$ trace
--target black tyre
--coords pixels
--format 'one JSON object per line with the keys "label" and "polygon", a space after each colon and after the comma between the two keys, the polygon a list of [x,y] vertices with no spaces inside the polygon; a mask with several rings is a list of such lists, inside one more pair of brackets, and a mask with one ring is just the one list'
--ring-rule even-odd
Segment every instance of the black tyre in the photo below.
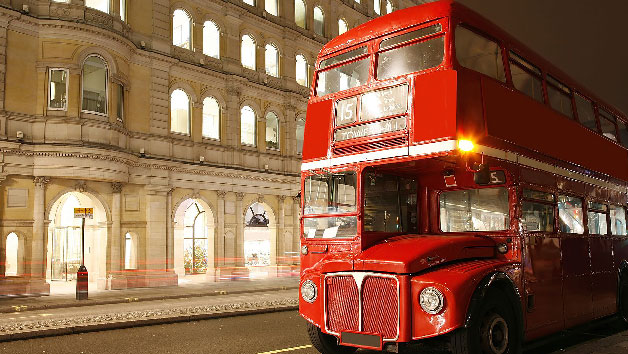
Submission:
{"label": "black tyre", "polygon": [[626,324],[628,321],[628,278],[624,277],[620,282],[619,291],[619,301],[618,306],[619,304],[618,311],[620,316]]}
{"label": "black tyre", "polygon": [[517,354],[521,353],[522,342],[521,339],[521,332],[518,327],[515,315],[505,293],[498,289],[491,289],[486,294],[481,305],[475,315],[475,319],[469,328],[462,328],[457,330],[450,335],[450,349],[453,354]]}
{"label": "black tyre", "polygon": [[356,352],[357,348],[350,347],[344,346],[337,344],[337,340],[334,336],[322,333],[320,329],[314,325],[308,322],[307,327],[308,334],[313,347],[323,354],[351,354]]}

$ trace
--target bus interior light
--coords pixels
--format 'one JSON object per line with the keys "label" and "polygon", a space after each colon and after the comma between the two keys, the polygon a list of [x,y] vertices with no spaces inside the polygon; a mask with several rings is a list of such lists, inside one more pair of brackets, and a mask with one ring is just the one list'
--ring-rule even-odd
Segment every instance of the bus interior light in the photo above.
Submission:
{"label": "bus interior light", "polygon": [[469,152],[473,151],[474,147],[474,146],[473,142],[469,140],[461,139],[462,140],[458,140],[458,149],[464,152]]}

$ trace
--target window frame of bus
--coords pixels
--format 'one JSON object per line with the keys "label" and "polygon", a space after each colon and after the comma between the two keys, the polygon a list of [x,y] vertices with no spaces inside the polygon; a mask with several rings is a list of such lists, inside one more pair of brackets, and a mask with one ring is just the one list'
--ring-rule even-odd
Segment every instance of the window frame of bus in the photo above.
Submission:
{"label": "window frame of bus", "polygon": [[[543,70],[520,54],[513,48],[509,48],[507,51],[507,58],[508,68],[507,73],[509,82],[516,91],[523,94],[533,100],[540,103],[545,104],[548,102],[545,85],[545,76]],[[518,89],[515,85],[512,76],[512,65],[513,65],[532,76],[540,80],[542,101],[539,101],[529,95],[525,92]]]}
{"label": "window frame of bus", "polygon": [[[556,200],[556,232],[560,234],[569,235],[585,235],[588,230],[585,226],[588,219],[585,219],[585,215],[586,211],[585,207],[586,205],[586,201],[583,197],[576,194],[569,193],[565,193],[560,191],[555,194]],[[560,210],[559,203],[560,197],[567,197],[576,199],[580,200],[580,209],[582,212],[582,233],[570,232],[566,232],[562,231],[560,221]]]}
{"label": "window frame of bus", "polygon": [[[628,226],[627,222],[628,216],[628,211],[626,207],[619,204],[615,204],[611,203],[607,206],[609,207],[610,232],[610,236],[613,237],[619,237],[624,238],[628,237]],[[620,209],[622,209],[624,213],[624,234],[621,234],[613,233],[612,228],[613,230],[611,211],[614,207]]]}
{"label": "window frame of bus", "polygon": [[[525,202],[534,203],[544,205],[548,205],[552,206],[552,231],[541,231],[543,230],[534,231],[524,230],[525,233],[555,233],[557,229],[557,198],[555,193],[551,190],[534,185],[523,185],[520,192],[520,202],[521,214],[519,219],[522,224],[523,222],[523,210],[524,212],[523,203]],[[537,198],[533,196],[526,196],[526,191],[541,193],[552,197],[552,201],[548,200]]]}
{"label": "window frame of bus", "polygon": [[[503,41],[484,32],[471,25],[464,22],[459,22],[453,26],[451,31],[454,35],[452,40],[452,46],[453,50],[452,57],[452,62],[454,58],[457,66],[458,66],[489,77],[502,84],[508,84],[510,77],[510,69],[508,63],[508,51]],[[495,43],[499,48],[501,59],[502,68],[504,72],[504,81],[465,66],[458,61],[455,33],[458,27],[461,27],[483,38],[488,41]]]}
{"label": "window frame of bus", "polygon": [[[575,113],[576,111],[577,120],[582,126],[591,131],[598,133],[601,131],[599,125],[597,115],[597,111],[595,101],[591,99],[586,95],[576,90],[573,95],[574,105]],[[596,126],[595,130],[589,127],[584,124],[582,118],[581,120],[580,114],[581,110],[578,109],[578,99],[575,97],[579,97],[582,101],[586,101],[591,106],[593,113],[593,121]]]}
{"label": "window frame of bus", "polygon": [[[360,43],[337,51],[327,55],[323,58],[319,59],[317,63],[313,83],[313,92],[315,97],[324,97],[330,95],[337,94],[341,92],[348,92],[367,85],[373,80],[373,66],[372,53],[370,49],[370,43],[366,42],[364,43]],[[345,65],[365,59],[365,58],[369,58],[369,66],[367,79],[365,84],[343,90],[322,94],[324,95],[319,95],[318,90],[319,79],[321,73],[326,72]],[[365,52],[356,55],[325,66],[322,66],[325,61],[361,49],[364,48]]]}
{"label": "window frame of bus", "polygon": [[[610,210],[609,205],[605,202],[601,202],[594,199],[587,199],[585,204],[586,206],[586,234],[590,236],[594,236],[601,237],[610,236],[611,231],[610,220]],[[603,234],[599,233],[591,233],[589,225],[589,213],[604,214],[606,221],[606,233]]]}
{"label": "window frame of bus", "polygon": [[[617,128],[619,141],[618,141],[623,147],[628,149],[628,123],[621,117],[617,117],[616,115]],[[624,128],[622,130],[620,126]],[[622,136],[622,131],[624,135]]]}
{"label": "window frame of bus", "polygon": [[[597,105],[597,112],[596,116],[598,117],[599,129],[599,134],[604,137],[619,144],[618,132],[617,117],[604,107],[600,105]],[[615,139],[610,138],[604,135],[603,122],[604,121],[613,125],[615,129],[614,128],[614,133]]]}
{"label": "window frame of bus", "polygon": [[562,93],[569,97],[570,106],[571,110],[571,116],[566,116],[572,120],[576,119],[575,113],[574,98],[574,92],[569,86],[565,84],[554,76],[550,74],[546,74],[546,88],[547,102],[552,110],[561,114],[565,115],[563,112],[553,107],[550,97],[550,87],[560,92],[558,94]]}
{"label": "window frame of bus", "polygon": [[[448,25],[448,17],[442,17],[419,24],[390,33],[388,33],[376,39],[373,44],[374,51],[374,55],[372,59],[372,79],[378,82],[383,82],[391,80],[398,80],[403,77],[420,73],[428,73],[440,69],[445,63],[450,62],[451,51],[447,50],[447,46],[450,40],[451,36]],[[443,59],[438,65],[419,71],[415,71],[395,76],[382,79],[378,78],[379,54],[398,49],[437,38],[442,36],[444,41],[443,52]],[[382,42],[409,33],[437,25],[440,25],[440,31],[423,36],[400,42],[393,45],[381,48]]]}

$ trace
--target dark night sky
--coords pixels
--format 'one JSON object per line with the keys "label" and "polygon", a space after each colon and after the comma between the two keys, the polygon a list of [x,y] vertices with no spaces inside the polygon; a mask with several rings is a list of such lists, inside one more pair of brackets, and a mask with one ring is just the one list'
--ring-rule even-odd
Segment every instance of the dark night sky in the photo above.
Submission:
{"label": "dark night sky", "polygon": [[628,114],[628,1],[622,0],[457,0],[490,20],[532,49],[606,102]]}

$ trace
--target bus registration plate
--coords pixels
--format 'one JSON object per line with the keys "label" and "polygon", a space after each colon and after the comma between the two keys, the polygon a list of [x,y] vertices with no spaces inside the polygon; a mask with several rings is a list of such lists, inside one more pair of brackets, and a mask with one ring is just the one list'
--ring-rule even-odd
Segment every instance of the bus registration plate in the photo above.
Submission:
{"label": "bus registration plate", "polygon": [[382,337],[378,335],[366,334],[361,333],[341,332],[340,343],[342,345],[349,345],[364,348],[371,349],[382,350]]}

